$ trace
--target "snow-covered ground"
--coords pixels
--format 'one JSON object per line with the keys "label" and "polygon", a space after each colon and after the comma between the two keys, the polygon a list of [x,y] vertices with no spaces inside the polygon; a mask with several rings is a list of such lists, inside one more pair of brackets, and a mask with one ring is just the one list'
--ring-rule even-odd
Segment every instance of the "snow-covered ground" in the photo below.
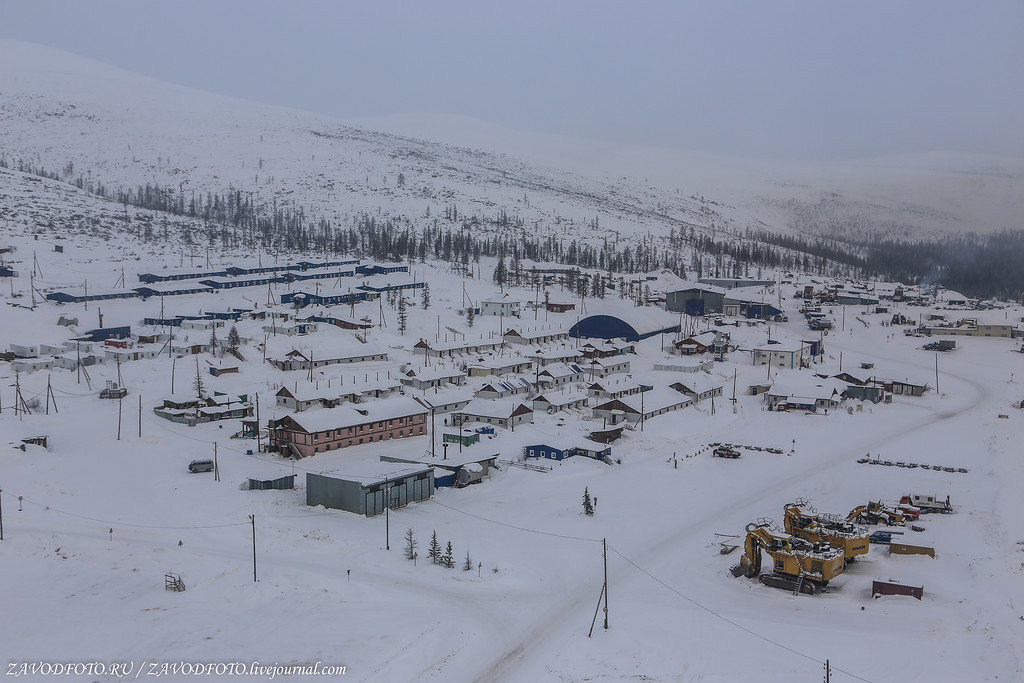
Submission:
{"label": "snow-covered ground", "polygon": [[[8,588],[1,596],[4,654],[9,660],[180,660],[343,664],[356,680],[737,680],[790,680],[821,676],[821,661],[867,680],[973,680],[1021,676],[1022,554],[1019,441],[1024,380],[1018,340],[957,337],[957,351],[939,357],[940,392],[821,414],[771,413],[745,388],[766,378],[742,350],[714,366],[727,387],[712,416],[710,402],[652,418],[612,445],[615,465],[573,457],[540,472],[505,466],[476,487],[438,490],[434,499],[371,518],[305,506],[304,473],[327,471],[349,460],[369,465],[385,454],[425,457],[429,436],[354,447],[294,462],[253,450],[253,441],[229,438],[239,421],[190,427],[161,420],[151,411],[170,390],[171,358],[124,362],[120,369],[127,388],[117,441],[118,403],[97,398],[98,389],[118,372],[111,363],[89,367],[91,387],[73,371],[22,373],[17,379],[25,398],[43,401],[31,416],[13,414],[15,373],[0,365],[2,444],[45,433],[49,449],[0,447],[4,521],[0,563]],[[951,495],[956,514],[926,516],[921,534],[905,529],[904,541],[936,547],[938,558],[889,556],[882,545],[854,563],[821,596],[797,596],[728,573],[740,554],[719,555],[719,534],[738,534],[758,516],[781,521],[783,504],[805,496],[822,512],[836,512],[912,492]],[[391,371],[416,360],[408,347],[449,327],[486,338],[497,332],[498,318],[478,316],[471,330],[459,314],[464,279],[428,263],[413,268],[432,288],[428,311],[413,294],[407,334],[397,333],[394,309],[382,306],[389,327],[370,331],[370,342],[389,349],[390,363],[323,368],[320,380]],[[859,313],[871,326],[853,321],[824,337],[828,358],[813,370],[833,373],[868,362],[934,380],[934,356],[879,315]],[[81,331],[98,322],[96,306],[44,304],[34,309],[0,307],[3,343],[58,342],[72,333],[55,324],[59,314],[79,316]],[[601,426],[584,411],[547,415],[466,449],[516,460],[525,445],[575,437]],[[238,375],[203,376],[209,390],[260,392],[266,420],[276,387],[305,379],[306,372],[277,372],[249,345]],[[133,252],[141,259],[127,277],[156,265],[141,247],[126,240],[89,243],[92,270],[117,274]],[[266,293],[236,292],[166,298],[168,315],[257,303],[263,309]],[[423,559],[432,532],[454,545],[456,570],[404,560],[402,535],[412,528]],[[663,386],[679,378],[650,368],[667,359],[658,336],[639,343],[631,379]],[[159,301],[102,302],[104,325],[132,324],[159,311]],[[925,599],[870,597],[871,579],[880,576],[924,584]],[[602,539],[608,540],[609,628],[587,636],[603,579]],[[868,453],[889,459],[966,467],[967,474],[857,464]],[[706,445],[718,441],[777,447],[784,455],[746,451],[739,460],[712,458]],[[62,273],[82,259],[71,239],[64,254],[37,251],[43,273]],[[296,491],[240,491],[247,478],[264,479],[298,473]],[[186,471],[188,461],[212,456],[216,441],[222,481]],[[788,299],[790,322],[772,326],[772,335],[812,336]],[[190,356],[176,362],[177,393],[189,391],[196,366]],[[767,339],[765,328],[729,328],[744,349]],[[351,333],[331,328],[299,343],[353,341]],[[586,300],[589,312],[629,305],[613,297]],[[181,573],[187,592],[164,591],[163,573]],[[599,501],[593,518],[581,514],[584,487]],[[255,515],[258,582],[253,583],[251,515]],[[15,236],[22,261],[39,243]],[[30,258],[13,287],[27,294]],[[545,313],[524,312],[522,325],[542,325]],[[44,411],[48,379],[60,410]],[[374,302],[356,309],[377,320],[382,308]],[[576,314],[551,314],[546,322],[575,323]],[[470,283],[471,300],[492,288]],[[735,408],[730,401],[734,370],[738,387]],[[467,551],[477,570],[461,570]],[[511,290],[511,295],[529,299],[533,290]],[[1019,322],[1020,309],[998,312]]]}
{"label": "snow-covered ground", "polygon": [[[229,661],[344,665],[355,680],[811,680],[828,658],[837,681],[846,673],[870,681],[1018,679],[1022,674],[1024,540],[1019,443],[1024,417],[1024,360],[1019,340],[957,337],[957,350],[939,356],[939,391],[877,405],[848,402],[830,414],[771,413],[746,387],[767,380],[745,350],[768,339],[766,327],[729,328],[739,349],[713,366],[726,395],[648,420],[612,445],[614,465],[574,456],[541,472],[504,464],[477,487],[439,489],[433,499],[371,518],[305,506],[305,472],[327,472],[348,461],[372,468],[382,455],[432,458],[429,435],[349,448],[296,461],[257,451],[252,440],[234,439],[238,420],[187,427],[153,415],[165,396],[190,392],[198,359],[169,357],[89,366],[88,377],[64,369],[19,373],[0,361],[0,481],[4,536],[0,546],[0,653],[9,661]],[[257,307],[309,283],[150,299],[54,305],[43,294],[138,286],[138,273],[183,267],[210,268],[322,257],[183,247],[180,238],[202,221],[123,206],[71,187],[73,181],[131,187],[152,183],[202,193],[242,189],[264,206],[298,204],[342,227],[364,212],[423,228],[455,204],[461,215],[514,213],[530,231],[569,240],[659,234],[689,223],[709,232],[754,227],[787,229],[793,216],[829,216],[834,188],[861,187],[844,210],[870,217],[862,223],[932,228],[998,227],[1020,211],[1020,169],[998,160],[897,160],[888,165],[788,171],[767,182],[762,168],[703,158],[693,165],[638,149],[601,150],[417,120],[378,122],[383,133],[309,114],[197,93],[36,46],[0,40],[0,151],[10,168],[0,170],[1,245],[18,249],[3,257],[19,274],[0,286],[0,352],[13,345],[58,344],[97,326],[131,325],[138,332],[142,318]],[[719,542],[761,516],[781,522],[783,505],[803,496],[822,512],[843,513],[870,500],[895,500],[907,493],[950,495],[957,513],[923,518],[924,532],[905,531],[905,541],[936,547],[938,558],[892,556],[877,544],[817,596],[793,595],[729,573],[739,554],[719,555]],[[484,280],[463,279],[441,263],[412,263],[412,278],[430,283],[430,308],[412,293],[406,334],[399,334],[394,305],[357,304],[354,317],[373,321],[367,342],[388,351],[389,361],[320,368],[314,379],[353,385],[423,364],[410,349],[419,338],[494,339],[506,319],[477,315],[472,328],[457,310],[494,294],[491,258],[477,266]],[[835,373],[868,362],[896,377],[923,377],[934,386],[935,356],[877,314],[842,317],[836,308],[823,362],[788,374]],[[260,395],[263,420],[286,413],[272,405],[275,390],[305,381],[305,371],[281,372],[262,362],[263,321],[244,320],[240,373],[212,377],[207,367],[236,361],[199,355],[198,369],[208,390]],[[516,461],[526,445],[574,440],[603,425],[586,410],[544,415],[465,450]],[[639,343],[627,381],[664,387],[685,376],[652,371],[670,340],[655,337]],[[456,570],[403,559],[404,530],[415,532],[423,559],[432,533],[453,544]],[[352,332],[323,325],[312,336],[271,336],[268,346],[363,347]],[[881,575],[924,585],[924,599],[870,597],[871,580]],[[589,631],[604,577],[602,539],[608,543],[609,629]],[[790,298],[784,301],[791,322],[771,326],[772,338],[814,339]],[[718,441],[778,448],[783,454],[747,451],[737,461],[712,457],[707,445]],[[966,473],[857,464],[867,453],[884,459],[963,467]],[[527,311],[519,326],[570,326],[581,314]],[[247,491],[242,482],[298,474],[295,491]],[[222,481],[186,471],[190,460],[212,457],[215,443]],[[631,311],[632,301],[586,298],[587,313]],[[129,392],[120,405],[97,394],[119,372]],[[17,171],[18,162],[60,174],[64,183]],[[15,385],[35,408],[30,416],[14,414]],[[180,573],[186,592],[164,591],[165,572]],[[599,502],[593,518],[581,514],[584,488]],[[1020,306],[989,312],[1020,326]],[[916,321],[931,309],[902,306],[897,311]],[[342,293],[362,279],[320,285]],[[15,445],[46,434],[49,448]],[[553,301],[579,300],[554,284]],[[511,289],[510,297],[531,300],[535,289]],[[61,315],[79,319],[71,328],[56,324]],[[253,582],[253,515],[258,577]],[[208,331],[180,332],[205,343]],[[798,276],[783,295],[810,280]],[[468,551],[475,570],[460,569]],[[904,191],[919,181],[928,193]]]}

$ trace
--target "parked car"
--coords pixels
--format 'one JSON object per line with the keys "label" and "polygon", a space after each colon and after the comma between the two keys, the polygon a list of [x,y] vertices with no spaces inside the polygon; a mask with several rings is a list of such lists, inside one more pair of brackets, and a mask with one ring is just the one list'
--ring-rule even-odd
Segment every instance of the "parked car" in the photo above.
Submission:
{"label": "parked car", "polygon": [[188,466],[189,472],[194,473],[214,471],[214,464],[213,460],[192,460]]}

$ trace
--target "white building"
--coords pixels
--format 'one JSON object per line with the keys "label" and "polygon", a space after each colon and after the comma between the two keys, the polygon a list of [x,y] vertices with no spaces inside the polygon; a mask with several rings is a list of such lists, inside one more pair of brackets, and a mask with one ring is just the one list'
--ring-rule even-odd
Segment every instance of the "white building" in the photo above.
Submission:
{"label": "white building", "polygon": [[753,365],[758,366],[770,365],[771,367],[786,368],[790,369],[803,367],[810,357],[810,348],[806,343],[799,341],[784,341],[757,347],[752,350]]}

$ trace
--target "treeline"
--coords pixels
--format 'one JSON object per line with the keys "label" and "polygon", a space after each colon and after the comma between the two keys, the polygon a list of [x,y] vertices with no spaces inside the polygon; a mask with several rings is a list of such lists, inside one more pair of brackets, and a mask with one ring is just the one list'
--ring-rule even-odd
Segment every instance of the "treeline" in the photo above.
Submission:
{"label": "treeline", "polygon": [[1024,299],[1024,231],[1010,230],[987,235],[964,234],[921,242],[897,240],[883,240],[869,246],[865,259],[866,267],[873,272],[884,273],[892,279],[907,282],[938,283],[971,297],[987,297],[1020,301]]}
{"label": "treeline", "polygon": [[[58,171],[51,171],[19,159],[13,162],[0,155],[0,166],[72,184],[88,193],[128,206],[191,218],[202,227],[182,226],[181,239],[187,245],[270,251],[347,255],[390,261],[435,259],[465,266],[485,256],[556,263],[622,274],[668,270],[684,278],[760,276],[763,269],[799,270],[837,277],[864,277],[871,269],[864,255],[865,248],[856,249],[830,239],[809,239],[758,231],[735,234],[720,230],[714,235],[692,226],[672,230],[667,238],[647,235],[626,243],[611,235],[599,240],[577,240],[558,235],[532,233],[519,216],[510,216],[503,207],[491,216],[461,211],[454,204],[446,205],[441,214],[414,221],[406,217],[379,217],[361,212],[341,223],[315,217],[299,204],[279,204],[276,198],[262,203],[249,191],[233,188],[219,194],[151,183],[131,188],[113,187],[81,174],[71,162]],[[172,236],[142,215],[133,227],[142,241],[167,241]],[[596,231],[599,222],[594,218],[586,224]],[[878,273],[889,275],[891,271],[878,269]]]}

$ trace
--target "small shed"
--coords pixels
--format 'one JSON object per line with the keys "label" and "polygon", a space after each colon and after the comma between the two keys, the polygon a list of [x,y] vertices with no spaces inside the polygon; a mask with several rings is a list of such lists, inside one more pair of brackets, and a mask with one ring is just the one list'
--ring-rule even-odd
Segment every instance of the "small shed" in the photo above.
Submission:
{"label": "small shed", "polygon": [[912,585],[903,583],[896,579],[885,579],[875,578],[872,584],[872,597],[877,597],[883,595],[905,595],[913,597],[919,600],[923,599],[923,586]]}
{"label": "small shed", "polygon": [[457,432],[444,432],[442,438],[442,443],[452,443],[459,444],[463,446],[469,446],[480,441],[480,433],[470,429],[463,429]]}
{"label": "small shed", "polygon": [[295,489],[294,480],[296,475],[293,474],[270,480],[264,480],[248,479],[247,490],[282,490]]}
{"label": "small shed", "polygon": [[541,457],[556,460],[561,460],[567,457],[567,449],[561,447],[545,444],[537,444],[524,447],[524,457]]}

